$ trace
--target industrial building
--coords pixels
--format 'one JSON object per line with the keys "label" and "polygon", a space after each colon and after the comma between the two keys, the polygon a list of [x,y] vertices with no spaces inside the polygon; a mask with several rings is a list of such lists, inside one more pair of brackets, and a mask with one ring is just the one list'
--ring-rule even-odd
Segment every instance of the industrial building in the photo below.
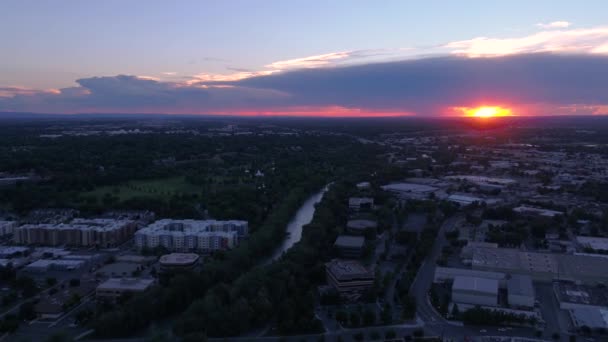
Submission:
{"label": "industrial building", "polygon": [[564,215],[564,213],[563,212],[546,209],[540,208],[531,207],[523,205],[512,209],[514,212],[519,214],[532,216],[547,217],[551,218],[557,216]]}
{"label": "industrial building", "polygon": [[531,277],[527,275],[520,275],[514,274],[507,281],[508,302],[511,307],[526,308],[530,308],[534,307],[535,299],[535,293]]}
{"label": "industrial building", "polygon": [[351,234],[358,235],[363,235],[367,230],[371,229],[376,230],[378,225],[376,221],[364,219],[355,219],[347,221],[346,227],[346,231]]}
{"label": "industrial building", "polygon": [[138,249],[149,248],[153,248],[161,246],[171,251],[186,252],[192,251],[207,252],[229,249],[237,245],[241,239],[247,236],[248,232],[248,224],[246,221],[186,220],[176,220],[164,219],[155,222],[140,230],[135,235],[135,245]]}
{"label": "industrial building", "polygon": [[353,211],[356,211],[369,210],[373,209],[374,204],[374,200],[373,198],[365,197],[352,197],[350,198],[349,199],[349,209]]}
{"label": "industrial building", "polygon": [[383,186],[382,185],[382,189],[392,193],[402,200],[414,199],[415,200],[422,200],[427,199],[434,193],[440,189],[429,185],[422,184],[408,183],[394,183]]}
{"label": "industrial building", "polygon": [[498,294],[499,282],[495,279],[461,276],[456,276],[452,286],[452,301],[455,303],[489,306],[496,306],[498,302]]}
{"label": "industrial building", "polygon": [[444,267],[439,266],[435,267],[434,282],[437,283],[449,281],[453,281],[457,277],[461,276],[466,277],[472,277],[490,279],[494,279],[500,281],[504,280],[506,277],[505,273],[474,270],[468,269]]}
{"label": "industrial building", "polygon": [[57,246],[65,245],[74,246],[99,246],[105,248],[116,246],[131,238],[137,227],[136,221],[130,220],[98,219],[81,219],[77,218],[68,223],[52,224],[54,223],[28,224],[15,228],[14,241],[19,244]]}
{"label": "industrial building", "polygon": [[365,243],[364,237],[359,236],[355,236],[341,235],[335,240],[334,246],[337,250],[341,257],[348,258],[359,258],[362,256],[363,250]]}
{"label": "industrial building", "polygon": [[111,263],[104,266],[97,270],[95,273],[103,277],[131,277],[143,268],[139,265],[134,263],[122,262],[114,262],[116,263]]}
{"label": "industrial building", "polygon": [[467,206],[476,203],[480,205],[482,204],[493,205],[497,204],[501,202],[501,200],[496,198],[485,198],[467,195],[461,194],[450,194],[446,199],[447,201],[463,206]]}
{"label": "industrial building", "polygon": [[173,272],[177,271],[190,270],[196,267],[200,259],[199,255],[192,253],[170,253],[172,254],[162,255],[159,261],[160,267],[160,272]]}
{"label": "industrial building", "polygon": [[154,283],[154,279],[140,278],[110,278],[98,286],[96,290],[96,297],[99,299],[115,300],[124,294],[129,293],[136,293],[143,292],[150,288]]}
{"label": "industrial building", "polygon": [[341,260],[335,259],[326,264],[326,274],[328,284],[332,286],[341,294],[347,296],[354,294],[359,294],[373,287],[375,276],[373,272],[357,261],[351,260]]}
{"label": "industrial building", "polygon": [[553,285],[553,289],[561,309],[569,310],[576,309],[604,309],[608,308],[608,293],[602,288],[598,288],[594,286],[588,286],[571,282],[565,282],[555,282]]}
{"label": "industrial building", "polygon": [[594,330],[599,329],[605,330],[608,329],[608,308],[599,309],[597,308],[592,308],[590,309],[573,309],[569,311],[572,322],[575,328],[579,329],[583,327],[587,327]]}
{"label": "industrial building", "polygon": [[608,258],[600,256],[540,253],[520,251],[516,249],[502,248],[472,247],[465,246],[462,252],[463,262],[471,264],[473,269],[478,270],[501,272],[513,274],[527,274],[535,281],[546,281],[559,280],[578,281],[585,284],[608,284],[608,278]]}
{"label": "industrial building", "polygon": [[583,236],[577,236],[576,239],[579,245],[585,250],[589,250],[593,252],[608,252],[608,238],[593,237]]}
{"label": "industrial building", "polygon": [[23,271],[30,273],[46,273],[50,271],[70,271],[79,269],[84,266],[86,262],[82,260],[64,259],[40,259],[29,264],[24,267]]}

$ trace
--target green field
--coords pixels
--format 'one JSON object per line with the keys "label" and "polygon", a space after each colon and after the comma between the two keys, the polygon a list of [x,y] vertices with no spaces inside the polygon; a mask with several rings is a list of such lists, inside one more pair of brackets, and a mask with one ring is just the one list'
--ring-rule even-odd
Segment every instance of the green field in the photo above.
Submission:
{"label": "green field", "polygon": [[120,185],[99,187],[92,191],[81,193],[85,197],[93,197],[100,200],[107,196],[117,197],[119,201],[123,201],[138,197],[161,198],[176,195],[183,195],[200,194],[203,189],[202,186],[194,185],[186,181],[184,177],[174,177],[170,178],[147,180],[131,181]]}

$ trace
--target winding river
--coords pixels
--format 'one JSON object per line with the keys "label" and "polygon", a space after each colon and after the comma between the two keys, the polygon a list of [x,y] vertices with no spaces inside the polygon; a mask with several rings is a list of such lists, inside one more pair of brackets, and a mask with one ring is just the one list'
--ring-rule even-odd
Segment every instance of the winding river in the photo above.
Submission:
{"label": "winding river", "polygon": [[303,226],[309,224],[312,220],[316,209],[315,205],[320,202],[330,185],[328,185],[308,198],[302,205],[288,224],[286,228],[286,238],[282,243],[274,252],[271,257],[263,263],[267,264],[278,259],[297,242],[301,239]]}

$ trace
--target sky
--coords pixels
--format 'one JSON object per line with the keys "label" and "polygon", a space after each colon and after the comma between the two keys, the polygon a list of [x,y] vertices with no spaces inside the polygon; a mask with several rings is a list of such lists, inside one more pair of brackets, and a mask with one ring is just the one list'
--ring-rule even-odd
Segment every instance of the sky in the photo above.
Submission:
{"label": "sky", "polygon": [[608,114],[608,3],[604,0],[570,1],[434,1],[318,1],[230,0],[206,1],[108,0],[102,1],[62,0],[2,0],[0,6],[0,111],[54,113],[143,113],[336,116],[459,115],[479,106],[498,106],[508,108],[514,115],[549,115]]}

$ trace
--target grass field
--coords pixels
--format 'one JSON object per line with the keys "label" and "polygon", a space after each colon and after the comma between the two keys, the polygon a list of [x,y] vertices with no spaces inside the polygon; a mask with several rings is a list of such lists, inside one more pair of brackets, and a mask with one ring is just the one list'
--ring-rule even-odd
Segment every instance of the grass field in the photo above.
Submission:
{"label": "grass field", "polygon": [[103,186],[89,192],[81,193],[85,197],[94,197],[100,200],[105,196],[110,195],[114,197],[118,197],[121,202],[136,197],[148,197],[155,198],[172,196],[176,194],[200,194],[202,187],[189,183],[182,177],[174,177],[170,178],[149,180],[132,181],[116,186]]}

